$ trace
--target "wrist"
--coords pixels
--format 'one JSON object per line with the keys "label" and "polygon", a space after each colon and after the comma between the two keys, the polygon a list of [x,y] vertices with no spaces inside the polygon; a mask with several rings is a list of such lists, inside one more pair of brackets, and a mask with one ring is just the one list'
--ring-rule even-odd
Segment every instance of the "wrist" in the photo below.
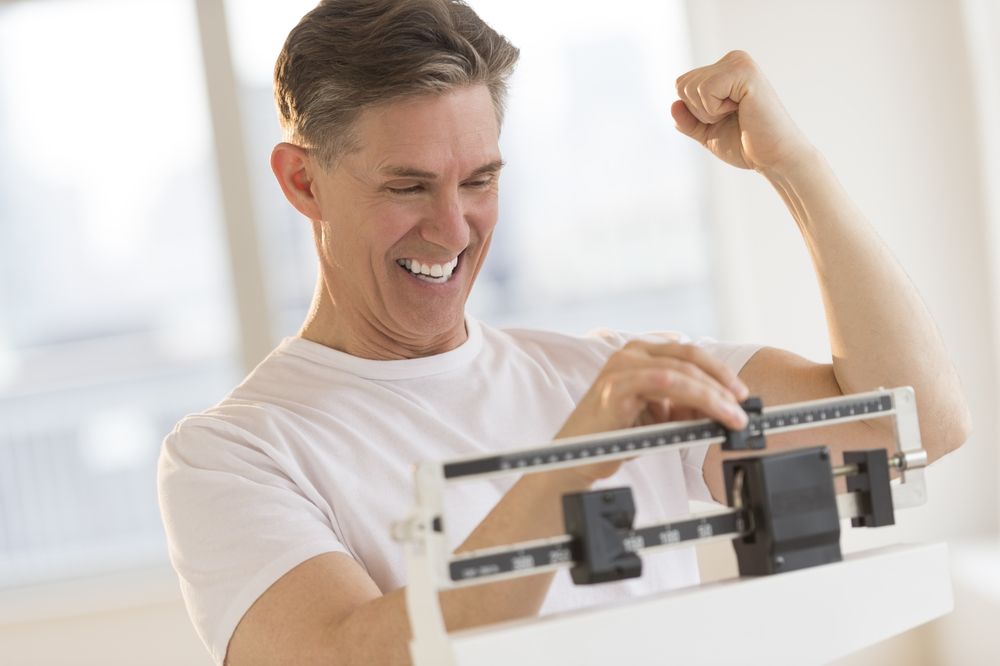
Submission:
{"label": "wrist", "polygon": [[773,184],[786,183],[797,179],[813,172],[824,164],[824,158],[821,152],[809,143],[801,149],[793,153],[786,158],[773,165],[757,170]]}
{"label": "wrist", "polygon": [[586,491],[590,489],[596,479],[579,472],[575,466],[544,472],[524,475],[521,480],[535,488],[538,493],[544,495],[553,495],[561,498],[562,494]]}

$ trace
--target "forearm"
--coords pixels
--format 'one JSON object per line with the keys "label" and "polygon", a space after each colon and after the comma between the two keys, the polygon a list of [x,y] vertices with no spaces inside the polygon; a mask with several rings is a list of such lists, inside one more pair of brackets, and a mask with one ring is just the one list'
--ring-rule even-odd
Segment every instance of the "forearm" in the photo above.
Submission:
{"label": "forearm", "polygon": [[968,429],[968,417],[958,378],[934,322],[911,281],[841,185],[821,154],[812,150],[795,165],[765,174],[784,200],[795,219],[812,258],[824,304],[830,340],[833,368],[838,383],[844,392],[867,390],[879,386],[911,385],[915,388],[926,446],[934,459],[961,443]]}
{"label": "forearm", "polygon": [[[564,530],[560,497],[564,493],[586,490],[590,485],[581,477],[563,472],[527,475],[518,481],[455,552],[462,552],[492,546],[562,534]],[[405,588],[400,588],[359,607],[340,623],[329,636],[331,648],[327,653],[334,656],[332,663],[410,664],[408,648],[411,635],[405,600]],[[506,620],[537,615],[550,588],[554,572],[523,578],[444,591],[439,595],[442,613],[448,632]]]}

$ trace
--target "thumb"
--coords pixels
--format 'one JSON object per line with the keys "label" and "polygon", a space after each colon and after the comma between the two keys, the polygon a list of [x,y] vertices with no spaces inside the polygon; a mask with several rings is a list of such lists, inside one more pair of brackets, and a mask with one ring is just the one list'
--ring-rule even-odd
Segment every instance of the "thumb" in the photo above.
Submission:
{"label": "thumb", "polygon": [[682,133],[704,144],[704,142],[707,126],[699,121],[690,111],[682,100],[676,100],[671,106],[671,114],[675,122],[677,129]]}

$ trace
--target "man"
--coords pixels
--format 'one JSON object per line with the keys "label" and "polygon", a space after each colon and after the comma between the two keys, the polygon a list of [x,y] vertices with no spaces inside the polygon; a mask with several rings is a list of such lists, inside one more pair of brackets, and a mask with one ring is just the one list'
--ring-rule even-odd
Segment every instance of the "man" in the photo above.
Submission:
{"label": "man", "polygon": [[[734,166],[757,170],[777,188],[801,231],[822,287],[834,363],[819,365],[777,349],[606,334],[580,338],[538,331],[498,331],[465,315],[464,306],[495,231],[501,159],[498,144],[506,82],[518,51],[456,0],[325,0],[291,32],[276,66],[276,96],[287,140],[273,150],[271,165],[287,200],[311,221],[321,268],[312,308],[299,336],[287,339],[220,406],[182,421],[164,443],[158,484],[171,553],[193,621],[217,662],[232,664],[407,664],[408,624],[401,550],[389,540],[389,524],[405,515],[411,501],[409,465],[420,460],[449,458],[661,421],[708,416],[736,429],[747,422],[737,403],[751,393],[774,405],[884,387],[912,384],[918,397],[923,440],[932,460],[962,444],[970,426],[957,378],[929,315],[903,272],[841,188],[822,158],[795,126],[749,55],[737,51],[677,79],[676,127]],[[560,495],[608,483],[636,488],[638,509],[662,520],[683,513],[689,497],[723,497],[719,451],[664,454],[659,465],[608,463],[524,476],[511,484],[457,489],[447,521],[459,551],[562,533]],[[642,578],[579,590],[549,574],[442,593],[445,622],[450,630],[513,618],[584,603],[697,581],[691,553],[678,552],[650,564]],[[891,435],[879,420],[841,425],[826,432],[833,449],[890,446]],[[808,440],[789,434],[769,438],[769,449],[796,446]],[[895,299],[879,303],[865,295],[889,293]]]}

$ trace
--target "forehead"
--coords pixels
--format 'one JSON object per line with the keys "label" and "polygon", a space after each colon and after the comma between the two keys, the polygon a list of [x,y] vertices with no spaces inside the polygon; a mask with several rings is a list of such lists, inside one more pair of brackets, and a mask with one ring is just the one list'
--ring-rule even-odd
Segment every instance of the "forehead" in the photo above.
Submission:
{"label": "forehead", "polygon": [[486,86],[471,86],[440,94],[416,96],[392,102],[364,111],[358,119],[354,128],[359,147],[356,155],[367,168],[377,170],[387,165],[416,167],[442,173],[452,169],[475,168],[499,158],[498,138],[499,130],[491,97]]}

